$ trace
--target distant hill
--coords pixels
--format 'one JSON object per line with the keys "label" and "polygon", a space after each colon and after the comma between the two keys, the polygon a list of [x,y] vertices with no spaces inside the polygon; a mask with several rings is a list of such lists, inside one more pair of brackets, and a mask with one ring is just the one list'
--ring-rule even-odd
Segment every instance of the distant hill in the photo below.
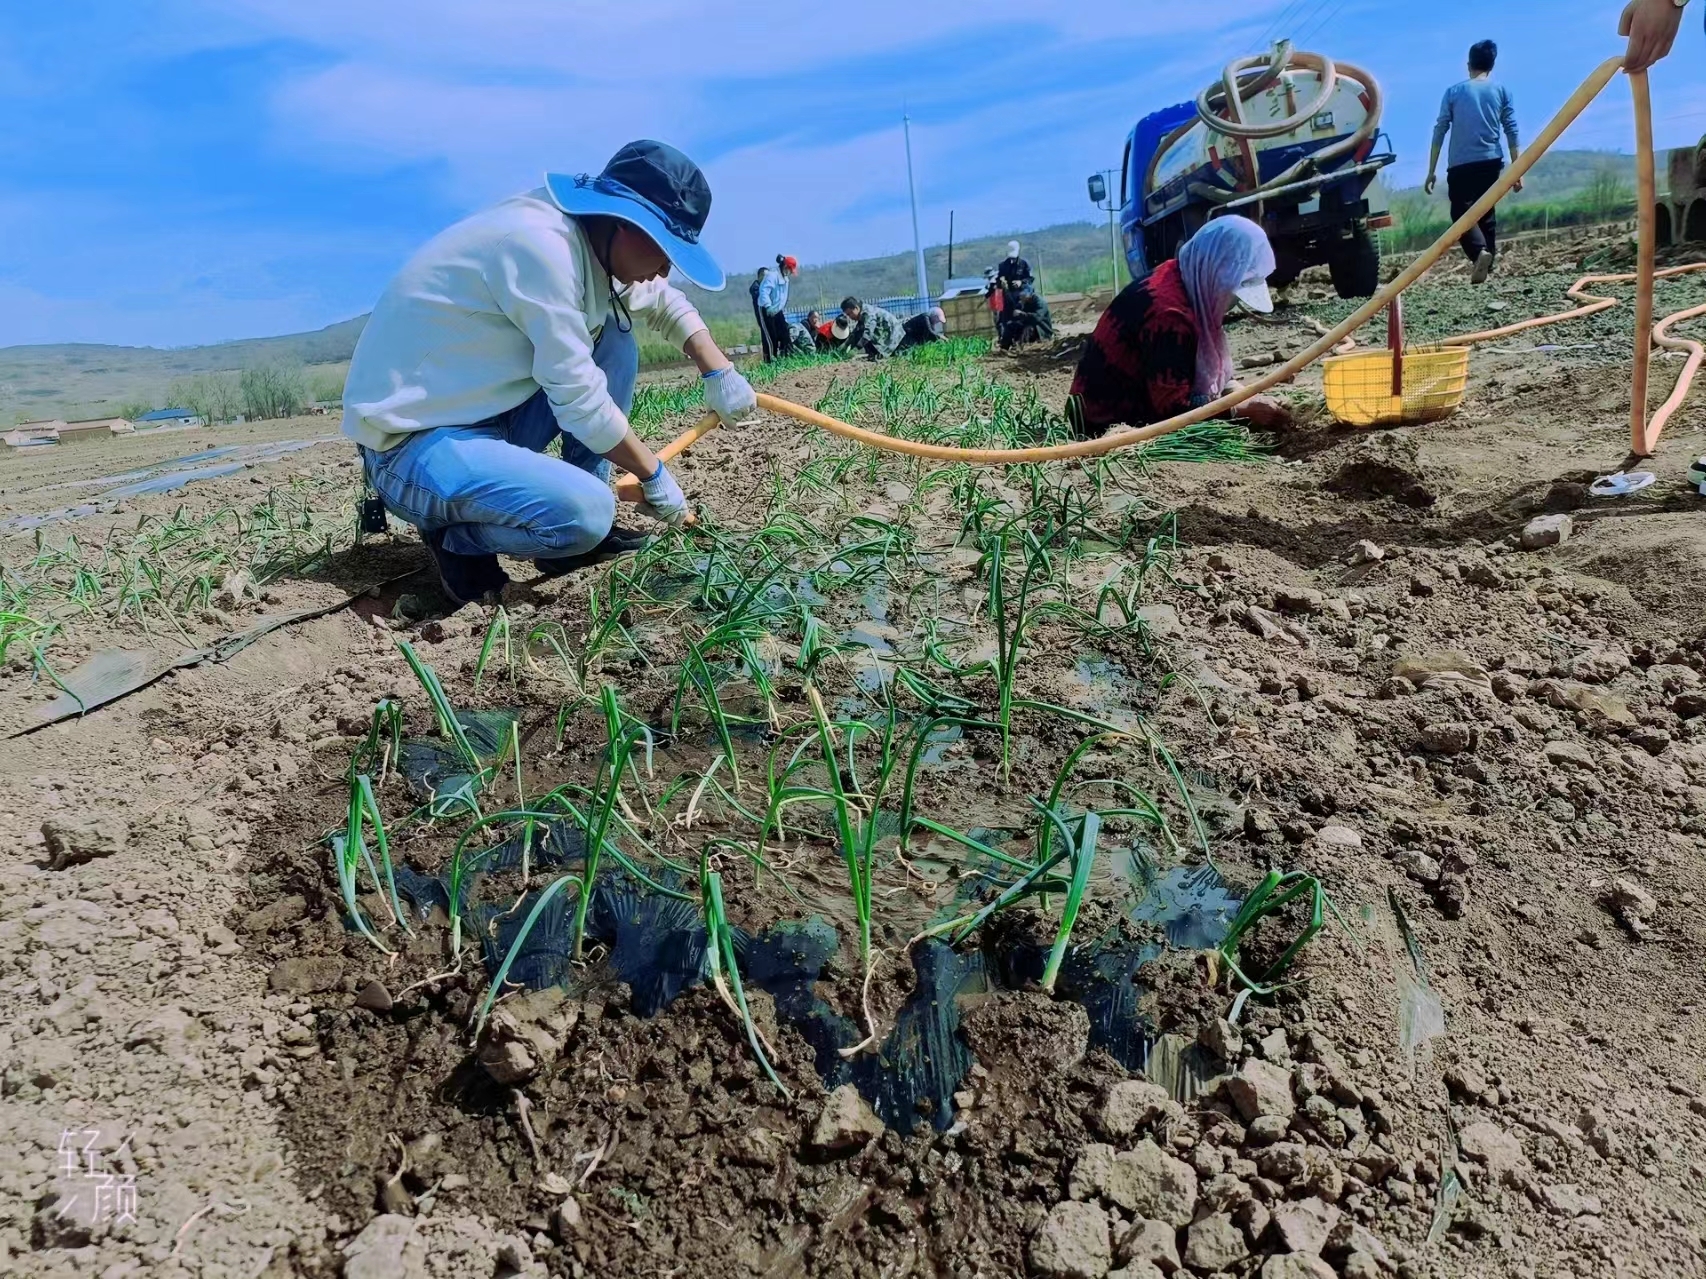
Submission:
{"label": "distant hill", "polygon": [[103,416],[146,402],[152,407],[165,407],[172,382],[200,374],[233,371],[268,363],[309,366],[337,365],[348,360],[367,317],[361,316],[306,333],[240,340],[211,345],[165,349],[77,343],[0,347],[0,424],[7,426],[26,418],[56,417],[75,418]]}
{"label": "distant hill", "polygon": [[[313,332],[173,349],[76,344],[0,347],[0,427],[29,417],[101,417],[142,403],[163,407],[174,380],[273,362],[317,368],[334,377],[349,359],[367,317],[359,316]],[[1108,280],[1112,273],[1106,222],[1087,221],[971,238],[954,245],[953,275],[975,276],[1004,257],[1007,240],[1016,237],[1048,290],[1074,289]],[[912,253],[905,251],[868,259],[805,265],[791,289],[791,303],[832,311],[847,294],[871,298],[912,294],[916,285]],[[1608,174],[1632,189],[1635,159],[1625,153],[1553,150],[1539,160],[1521,193],[1508,197],[1506,208],[1538,218],[1542,207],[1565,208]],[[724,342],[753,341],[748,284],[758,266],[731,266],[728,288],[714,295],[688,286],[687,292]],[[1433,198],[1412,187],[1391,192],[1394,210],[1410,223],[1443,220],[1446,208],[1443,175]],[[948,277],[948,247],[941,243],[925,249],[928,277],[935,288]]]}

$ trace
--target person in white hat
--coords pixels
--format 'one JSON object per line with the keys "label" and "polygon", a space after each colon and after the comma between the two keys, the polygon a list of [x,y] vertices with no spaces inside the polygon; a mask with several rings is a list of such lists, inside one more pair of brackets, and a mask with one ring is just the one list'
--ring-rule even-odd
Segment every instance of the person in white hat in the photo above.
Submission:
{"label": "person in white hat", "polygon": [[[1176,259],[1164,262],[1142,280],[1127,286],[1103,313],[1080,360],[1067,404],[1067,418],[1079,437],[1097,437],[1114,424],[1137,426],[1158,422],[1217,399],[1235,384],[1224,320],[1236,302],[1260,313],[1274,308],[1266,280],[1276,267],[1274,253],[1260,225],[1232,214],[1211,221],[1182,246]],[[1280,428],[1289,422],[1289,415],[1279,403],[1260,395],[1244,402],[1236,412],[1259,427]]]}

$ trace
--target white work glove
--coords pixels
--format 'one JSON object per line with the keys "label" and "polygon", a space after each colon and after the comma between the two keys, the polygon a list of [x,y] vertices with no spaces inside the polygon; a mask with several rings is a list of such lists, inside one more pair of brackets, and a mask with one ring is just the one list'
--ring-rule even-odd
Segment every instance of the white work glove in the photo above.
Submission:
{"label": "white work glove", "polygon": [[731,426],[757,413],[756,394],[748,380],[730,365],[729,367],[702,375],[701,379],[706,405],[719,416],[723,425]]}
{"label": "white work glove", "polygon": [[643,503],[641,508],[646,514],[673,527],[682,524],[688,513],[687,500],[681,488],[661,460],[656,471],[649,479],[642,480]]}

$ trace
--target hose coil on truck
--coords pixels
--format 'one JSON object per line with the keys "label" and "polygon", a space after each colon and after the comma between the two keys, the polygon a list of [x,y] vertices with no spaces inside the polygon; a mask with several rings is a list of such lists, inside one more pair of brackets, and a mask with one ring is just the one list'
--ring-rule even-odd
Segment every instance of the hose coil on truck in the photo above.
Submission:
{"label": "hose coil on truck", "polygon": [[1298,51],[1282,40],[1269,54],[1235,60],[1194,102],[1176,104],[1141,119],[1128,137],[1122,176],[1122,219],[1131,278],[1139,280],[1213,216],[1233,212],[1259,222],[1268,233],[1278,264],[1271,282],[1285,285],[1307,266],[1327,265],[1340,297],[1366,297],[1378,286],[1378,255],[1370,230],[1386,223],[1383,198],[1370,191],[1380,170],[1396,159],[1389,148],[1377,153],[1383,102],[1380,87],[1370,72],[1317,53]]}

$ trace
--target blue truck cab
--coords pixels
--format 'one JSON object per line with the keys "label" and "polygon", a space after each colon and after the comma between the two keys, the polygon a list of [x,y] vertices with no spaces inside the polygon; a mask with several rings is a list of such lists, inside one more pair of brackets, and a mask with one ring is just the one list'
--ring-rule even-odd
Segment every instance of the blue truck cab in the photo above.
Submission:
{"label": "blue truck cab", "polygon": [[1185,101],[1140,118],[1128,136],[1121,170],[1120,221],[1130,278],[1140,281],[1160,262],[1175,256],[1180,245],[1212,217],[1234,212],[1258,222],[1268,234],[1278,263],[1270,281],[1275,286],[1290,284],[1305,267],[1326,264],[1339,297],[1369,297],[1378,287],[1378,253],[1369,229],[1390,223],[1383,207],[1371,208],[1371,187],[1380,169],[1395,159],[1389,148],[1377,153],[1378,134],[1315,170],[1309,156],[1346,137],[1360,122],[1336,121],[1333,110],[1319,112],[1303,131],[1249,144],[1212,131],[1199,119],[1196,103]]}

